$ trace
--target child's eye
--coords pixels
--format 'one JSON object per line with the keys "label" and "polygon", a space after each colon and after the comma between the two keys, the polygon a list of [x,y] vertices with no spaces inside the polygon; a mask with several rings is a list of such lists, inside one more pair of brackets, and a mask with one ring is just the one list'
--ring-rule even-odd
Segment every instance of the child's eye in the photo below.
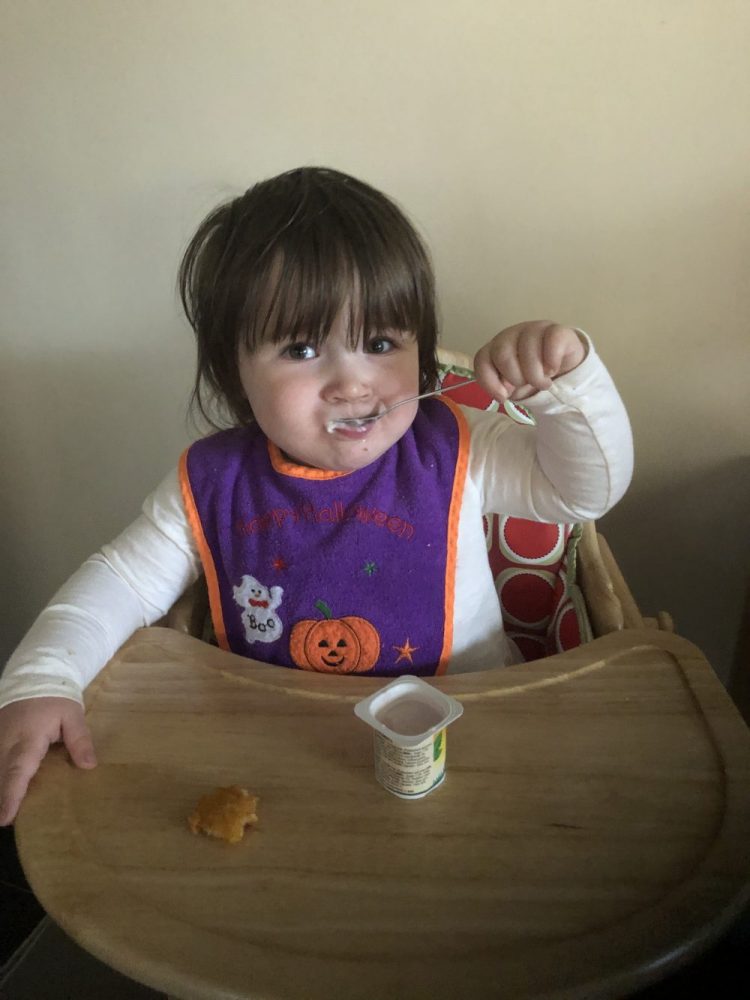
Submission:
{"label": "child's eye", "polygon": [[376,337],[369,341],[367,345],[367,350],[369,353],[380,354],[384,354],[394,350],[395,346],[394,342],[390,338],[384,337]]}
{"label": "child's eye", "polygon": [[317,351],[313,345],[302,342],[294,343],[286,347],[283,352],[286,356],[293,360],[309,360],[317,357]]}

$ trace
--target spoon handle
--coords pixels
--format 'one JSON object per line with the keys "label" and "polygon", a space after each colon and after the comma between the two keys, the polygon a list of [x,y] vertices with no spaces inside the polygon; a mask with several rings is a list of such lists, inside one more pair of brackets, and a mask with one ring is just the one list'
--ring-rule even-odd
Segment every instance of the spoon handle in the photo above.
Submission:
{"label": "spoon handle", "polygon": [[419,400],[439,395],[445,392],[461,388],[477,381],[477,378],[470,378],[458,383],[441,387],[435,390],[401,400],[387,408],[383,413],[388,412],[396,407],[408,402]]}
{"label": "spoon handle", "polygon": [[477,378],[470,378],[458,383],[442,387],[432,391],[398,401],[380,412],[370,416],[358,418],[354,417],[344,417],[329,421],[327,426],[328,432],[333,432],[336,427],[343,425],[355,426],[361,428],[377,421],[397,407],[406,403],[438,395],[476,382]]}

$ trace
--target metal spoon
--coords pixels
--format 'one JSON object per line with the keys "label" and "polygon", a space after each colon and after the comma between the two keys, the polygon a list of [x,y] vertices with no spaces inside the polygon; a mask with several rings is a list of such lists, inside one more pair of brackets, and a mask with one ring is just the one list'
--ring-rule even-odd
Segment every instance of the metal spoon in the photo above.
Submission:
{"label": "metal spoon", "polygon": [[401,400],[389,406],[376,414],[364,417],[347,417],[330,420],[327,425],[327,429],[331,431],[337,427],[343,425],[351,427],[361,428],[373,423],[397,407],[406,403],[438,395],[448,391],[461,388],[477,381],[477,378],[469,378],[462,382],[442,387],[438,389]]}

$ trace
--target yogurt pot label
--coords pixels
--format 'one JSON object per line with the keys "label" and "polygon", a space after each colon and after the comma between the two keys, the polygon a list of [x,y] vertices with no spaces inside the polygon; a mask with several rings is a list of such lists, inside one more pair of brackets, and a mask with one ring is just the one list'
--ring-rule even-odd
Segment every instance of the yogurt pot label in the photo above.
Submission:
{"label": "yogurt pot label", "polygon": [[377,781],[389,791],[402,798],[421,798],[440,785],[445,777],[446,751],[446,727],[463,713],[463,705],[415,676],[404,676],[398,678],[355,706],[355,714],[374,729],[375,773]]}
{"label": "yogurt pot label", "polygon": [[414,746],[410,747],[400,747],[380,733],[375,732],[375,770],[376,778],[383,787],[400,797],[409,798],[422,797],[439,785],[445,777],[445,729]]}

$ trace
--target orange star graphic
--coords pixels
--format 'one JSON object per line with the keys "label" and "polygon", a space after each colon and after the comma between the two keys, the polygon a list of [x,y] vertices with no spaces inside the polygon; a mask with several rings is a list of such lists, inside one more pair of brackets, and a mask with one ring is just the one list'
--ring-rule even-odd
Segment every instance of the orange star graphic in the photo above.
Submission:
{"label": "orange star graphic", "polygon": [[419,648],[411,645],[408,636],[405,642],[402,646],[393,646],[393,649],[400,653],[396,661],[397,665],[402,659],[408,660],[409,664],[413,664],[412,654]]}

